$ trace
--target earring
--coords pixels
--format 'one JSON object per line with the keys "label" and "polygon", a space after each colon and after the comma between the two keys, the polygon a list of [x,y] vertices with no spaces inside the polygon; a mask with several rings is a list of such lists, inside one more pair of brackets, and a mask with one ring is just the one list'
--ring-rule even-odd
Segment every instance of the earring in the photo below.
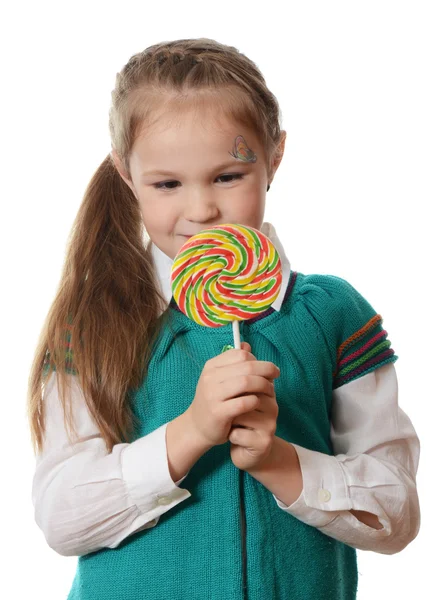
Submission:
{"label": "earring", "polygon": [[268,184],[267,188],[267,192],[268,192],[270,188],[270,184]]}

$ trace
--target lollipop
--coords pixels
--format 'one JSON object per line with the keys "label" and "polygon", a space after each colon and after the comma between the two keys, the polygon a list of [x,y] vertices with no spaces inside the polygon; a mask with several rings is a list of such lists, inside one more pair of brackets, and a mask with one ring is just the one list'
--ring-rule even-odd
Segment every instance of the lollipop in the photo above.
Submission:
{"label": "lollipop", "polygon": [[207,229],[193,236],[184,244],[175,258],[171,273],[171,282],[173,296],[180,310],[197,323],[209,327],[218,327],[233,323],[233,330],[235,347],[240,349],[240,340],[238,322],[252,318],[268,309],[278,296],[282,280],[281,261],[278,253],[271,241],[260,231],[251,227],[233,224],[224,224]]}

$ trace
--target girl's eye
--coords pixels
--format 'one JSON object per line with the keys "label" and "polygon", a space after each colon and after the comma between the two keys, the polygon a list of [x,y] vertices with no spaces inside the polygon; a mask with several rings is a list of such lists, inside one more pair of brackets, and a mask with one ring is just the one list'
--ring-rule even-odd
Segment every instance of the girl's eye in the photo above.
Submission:
{"label": "girl's eye", "polygon": [[166,182],[158,183],[154,184],[154,187],[157,189],[175,189],[173,188],[168,187],[166,188],[165,186],[170,184],[179,183],[175,181],[168,181]]}
{"label": "girl's eye", "polygon": [[[170,184],[180,183],[179,182],[171,180],[172,181],[168,181],[154,184],[155,189],[171,190],[176,188],[174,187],[164,187]],[[231,178],[237,179],[241,179],[243,178],[243,174],[225,174],[224,175],[218,176],[217,180],[218,179]],[[224,183],[228,183],[232,180],[228,180],[223,182]]]}
{"label": "girl's eye", "polygon": [[[225,174],[220,176],[219,175],[218,179],[227,178],[241,179],[243,178],[243,174]],[[227,183],[231,181],[229,180],[224,182]]]}

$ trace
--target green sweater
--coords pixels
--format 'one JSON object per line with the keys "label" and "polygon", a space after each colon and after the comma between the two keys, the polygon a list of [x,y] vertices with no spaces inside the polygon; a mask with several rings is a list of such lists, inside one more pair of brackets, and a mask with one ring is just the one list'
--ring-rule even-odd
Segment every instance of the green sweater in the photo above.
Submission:
{"label": "green sweater", "polygon": [[[79,557],[77,570],[68,600],[348,600],[356,598],[357,570],[355,549],[330,537],[281,510],[270,491],[248,474],[232,465],[229,442],[213,448],[198,460],[181,485],[191,492],[192,496],[162,515],[156,526],[129,536],[116,549],[107,548]],[[390,346],[381,318],[364,298],[345,280],[329,275],[305,275],[292,272],[280,312],[271,308],[258,317],[240,324],[241,338],[251,344],[253,354],[259,359],[271,361],[279,366],[281,373],[275,384],[279,412],[276,435],[301,446],[331,455],[330,424],[332,390],[397,358]],[[138,439],[183,413],[192,402],[199,377],[206,361],[219,354],[224,346],[232,342],[232,327],[207,328],[193,322],[180,312],[172,300],[167,312],[167,318],[150,362],[147,377],[140,389],[130,391],[129,399],[140,422],[133,439]]]}

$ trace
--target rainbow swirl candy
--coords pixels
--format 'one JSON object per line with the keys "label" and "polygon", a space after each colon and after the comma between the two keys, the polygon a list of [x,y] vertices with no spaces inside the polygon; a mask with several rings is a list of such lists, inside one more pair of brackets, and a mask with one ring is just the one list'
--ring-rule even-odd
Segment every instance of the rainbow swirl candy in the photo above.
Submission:
{"label": "rainbow swirl candy", "polygon": [[210,327],[219,327],[234,321],[247,320],[263,312],[270,307],[279,294],[282,281],[282,273],[280,257],[272,242],[260,231],[251,227],[233,224],[224,224],[207,229],[192,237],[184,244],[175,258],[171,273],[171,281],[173,297],[181,311],[198,324]]}

